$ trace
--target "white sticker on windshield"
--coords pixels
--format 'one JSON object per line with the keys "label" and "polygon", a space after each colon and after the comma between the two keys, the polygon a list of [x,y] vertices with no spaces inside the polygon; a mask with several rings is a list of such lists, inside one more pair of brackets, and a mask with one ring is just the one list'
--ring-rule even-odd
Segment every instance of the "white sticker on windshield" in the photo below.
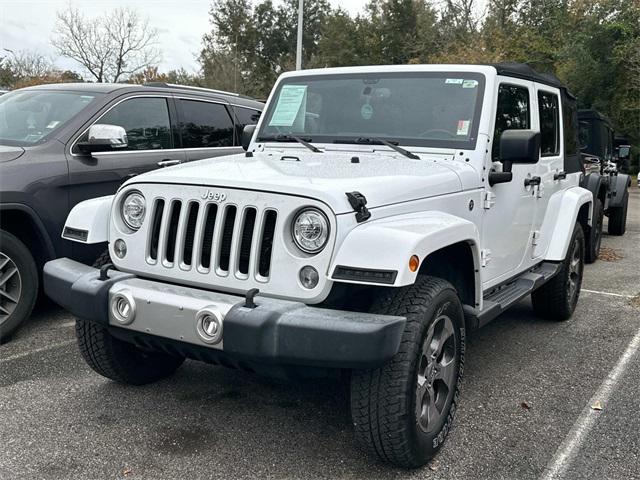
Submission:
{"label": "white sticker on windshield", "polygon": [[475,88],[478,84],[479,83],[475,80],[464,80],[462,84],[462,88]]}
{"label": "white sticker on windshield", "polygon": [[459,120],[457,126],[457,135],[467,135],[469,130],[470,120]]}
{"label": "white sticker on windshield", "polygon": [[280,126],[291,127],[295,122],[303,103],[306,103],[306,99],[307,85],[284,85],[281,89],[275,109],[268,126]]}
{"label": "white sticker on windshield", "polygon": [[463,81],[465,81],[461,78],[448,78],[445,80],[445,84],[463,84]]}

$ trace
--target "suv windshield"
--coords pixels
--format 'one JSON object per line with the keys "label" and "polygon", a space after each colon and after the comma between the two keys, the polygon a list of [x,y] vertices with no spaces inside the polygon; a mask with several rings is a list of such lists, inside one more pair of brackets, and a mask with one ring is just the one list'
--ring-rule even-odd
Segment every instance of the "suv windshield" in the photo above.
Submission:
{"label": "suv windshield", "polygon": [[278,140],[289,134],[299,136],[310,142],[329,143],[376,143],[375,139],[382,139],[402,145],[453,148],[474,148],[476,139],[484,88],[484,76],[478,73],[462,72],[394,72],[390,73],[365,73],[321,75],[287,78],[280,83],[264,116],[264,120],[257,137],[257,141]]}
{"label": "suv windshield", "polygon": [[21,146],[30,146],[42,141],[90,104],[99,94],[93,93],[89,94],[76,92],[62,91],[27,90],[13,92],[0,97],[0,143]]}

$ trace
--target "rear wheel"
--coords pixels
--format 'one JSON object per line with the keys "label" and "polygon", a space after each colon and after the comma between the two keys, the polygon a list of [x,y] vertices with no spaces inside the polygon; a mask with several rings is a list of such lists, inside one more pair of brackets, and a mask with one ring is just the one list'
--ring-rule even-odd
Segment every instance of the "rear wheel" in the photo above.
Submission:
{"label": "rear wheel", "polygon": [[453,286],[441,278],[419,277],[414,285],[392,291],[375,306],[374,312],[405,316],[407,321],[398,353],[385,365],[379,369],[353,372],[351,382],[351,411],[356,437],[366,449],[384,461],[406,468],[415,468],[423,465],[439,451],[450,430],[456,410],[464,361],[465,337],[463,313],[461,303]]}
{"label": "rear wheel", "polygon": [[550,320],[562,321],[570,318],[577,304],[581,287],[584,265],[584,252],[585,246],[583,230],[580,224],[576,223],[572,237],[565,259],[562,263],[557,274],[549,281],[532,293],[532,303],[534,311],[537,315]]}
{"label": "rear wheel", "polygon": [[102,376],[123,384],[140,385],[151,383],[171,375],[183,363],[184,358],[157,352],[150,352],[139,349],[134,345],[115,338],[109,332],[107,328],[101,325],[78,318],[76,322],[76,335],[80,351],[84,359],[91,368]]}
{"label": "rear wheel", "polygon": [[30,315],[37,300],[39,280],[35,260],[27,248],[17,237],[6,231],[0,230],[0,343],[8,340],[10,336]]}
{"label": "rear wheel", "polygon": [[586,237],[585,247],[585,263],[592,263],[596,261],[599,255],[601,245],[603,225],[604,211],[602,201],[597,197],[594,202],[592,226],[589,229],[589,233]]}
{"label": "rear wheel", "polygon": [[612,235],[620,236],[624,234],[626,230],[626,226],[628,203],[628,191],[625,191],[622,202],[620,206],[615,208],[611,208],[609,212],[608,233]]}

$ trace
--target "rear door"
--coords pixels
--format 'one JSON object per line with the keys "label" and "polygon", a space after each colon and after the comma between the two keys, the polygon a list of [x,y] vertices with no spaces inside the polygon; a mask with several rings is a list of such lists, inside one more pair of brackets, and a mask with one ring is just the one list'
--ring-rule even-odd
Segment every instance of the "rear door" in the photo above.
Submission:
{"label": "rear door", "polygon": [[216,101],[182,97],[176,99],[180,122],[180,136],[187,160],[190,161],[238,153],[243,150],[234,145],[235,132],[233,112],[230,105],[222,100]]}
{"label": "rear door", "polygon": [[[138,95],[118,99],[108,105],[87,125],[74,138],[69,149],[70,199],[71,206],[90,198],[113,194],[124,181],[142,173],[170,164],[177,164],[185,159],[184,151],[176,146],[176,136],[172,127],[176,115],[172,97],[168,95]],[[125,129],[128,139],[128,147],[117,151],[97,152],[92,155],[82,155],[77,148],[77,143],[86,140],[89,127],[94,124],[109,124],[121,126]]]}

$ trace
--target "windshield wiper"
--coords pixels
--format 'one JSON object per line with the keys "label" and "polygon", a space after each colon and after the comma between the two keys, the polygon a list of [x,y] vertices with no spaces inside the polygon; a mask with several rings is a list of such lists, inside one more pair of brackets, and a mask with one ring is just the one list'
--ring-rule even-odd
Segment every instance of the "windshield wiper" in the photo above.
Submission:
{"label": "windshield wiper", "polygon": [[310,139],[305,137],[301,137],[293,135],[280,134],[273,136],[259,137],[257,141],[267,141],[286,142],[290,142],[294,141],[299,143],[303,145],[310,150],[316,153],[323,153],[323,151],[318,148],[310,143]]}
{"label": "windshield wiper", "polygon": [[419,156],[397,145],[398,142],[392,142],[376,137],[359,137],[354,139],[345,139],[335,140],[334,143],[343,143],[366,144],[380,144],[384,145],[405,156],[411,159],[420,159]]}

